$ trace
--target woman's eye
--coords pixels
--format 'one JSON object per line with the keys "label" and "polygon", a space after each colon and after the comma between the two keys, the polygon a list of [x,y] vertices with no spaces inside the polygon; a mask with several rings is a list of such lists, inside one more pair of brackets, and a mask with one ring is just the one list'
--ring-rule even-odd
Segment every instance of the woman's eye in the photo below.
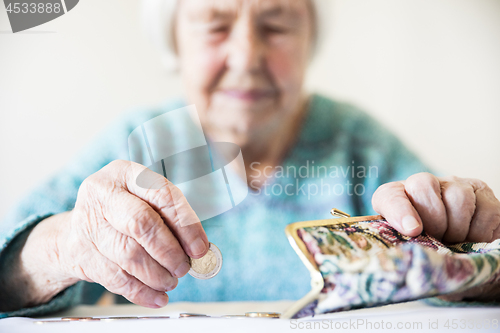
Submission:
{"label": "woman's eye", "polygon": [[263,32],[267,34],[284,34],[288,32],[288,29],[284,27],[268,25],[263,27]]}
{"label": "woman's eye", "polygon": [[213,34],[227,33],[229,31],[229,27],[227,26],[217,26],[209,29],[209,32]]}

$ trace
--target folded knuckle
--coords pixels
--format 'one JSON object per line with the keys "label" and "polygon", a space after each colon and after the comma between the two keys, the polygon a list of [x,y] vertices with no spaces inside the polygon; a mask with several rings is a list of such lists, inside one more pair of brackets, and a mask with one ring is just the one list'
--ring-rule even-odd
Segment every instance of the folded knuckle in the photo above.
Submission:
{"label": "folded knuckle", "polygon": [[381,192],[385,192],[390,191],[394,188],[395,183],[391,182],[392,183],[387,183],[380,185],[377,191]]}
{"label": "folded knuckle", "polygon": [[405,192],[412,196],[415,196],[425,191],[428,186],[428,184],[421,181],[417,178],[411,178],[406,181],[405,186]]}
{"label": "folded knuckle", "polygon": [[455,203],[458,205],[468,205],[475,204],[475,197],[474,193],[470,188],[462,186],[454,185],[456,186],[451,186],[447,187],[445,191],[442,193],[443,199],[450,203]]}
{"label": "folded knuckle", "polygon": [[116,183],[112,178],[96,173],[91,175],[84,180],[80,186],[78,195],[93,198],[97,198],[101,199],[105,201],[106,198],[111,198],[111,192],[115,191],[119,188],[119,184]]}
{"label": "folded knuckle", "polygon": [[142,247],[141,247],[132,239],[128,237],[126,237],[126,239],[123,243],[123,245],[120,251],[123,260],[128,263],[135,263],[143,260],[141,258],[143,253]]}
{"label": "folded knuckle", "polygon": [[127,293],[127,292],[130,288],[131,280],[130,282],[130,277],[123,269],[119,268],[113,275],[109,277],[108,282],[109,286],[113,289],[118,291],[123,294],[123,293]]}
{"label": "folded knuckle", "polygon": [[421,182],[429,183],[433,182],[435,180],[435,176],[434,176],[431,174],[426,172],[422,172],[420,173],[414,174],[407,178],[406,182],[417,183],[423,183]]}
{"label": "folded knuckle", "polygon": [[405,183],[405,190],[413,194],[428,193],[430,189],[434,190],[436,192],[440,192],[440,185],[439,181],[436,177],[429,173],[419,173],[409,177]]}
{"label": "folded knuckle", "polygon": [[129,235],[137,240],[148,238],[150,233],[154,231],[155,224],[159,222],[153,220],[160,217],[151,216],[145,209],[135,209],[125,222],[125,229]]}
{"label": "folded knuckle", "polygon": [[79,194],[87,194],[94,193],[97,186],[99,186],[98,176],[94,174],[88,177],[84,180],[80,186],[79,190]]}
{"label": "folded knuckle", "polygon": [[466,212],[471,216],[473,215],[476,209],[476,202],[474,197],[469,196],[468,195],[462,204],[462,209]]}
{"label": "folded knuckle", "polygon": [[379,198],[383,198],[387,196],[387,194],[388,194],[394,191],[395,187],[395,183],[386,183],[381,185],[380,185],[375,192],[374,197],[376,194]]}
{"label": "folded knuckle", "polygon": [[482,189],[490,189],[490,188],[484,181],[477,179],[472,179],[477,185],[478,183],[478,187]]}
{"label": "folded knuckle", "polygon": [[165,257],[169,258],[172,263],[177,264],[178,264],[184,259],[185,255],[183,251],[179,246],[171,244],[167,245],[162,249],[165,254]]}
{"label": "folded knuckle", "polygon": [[491,224],[493,227],[493,231],[498,230],[496,229],[500,228],[500,208],[496,209],[492,214],[491,219]]}
{"label": "folded knuckle", "polygon": [[146,292],[146,288],[148,288],[144,285],[142,284],[138,286],[133,287],[135,288],[130,288],[126,293],[126,297],[133,302],[137,303],[142,297]]}
{"label": "folded knuckle", "polygon": [[154,204],[156,208],[160,210],[167,209],[174,207],[175,204],[172,195],[170,187],[168,184],[163,184],[160,188],[150,192],[150,201]]}
{"label": "folded knuckle", "polygon": [[141,187],[145,188],[148,192],[152,192],[153,193],[159,190],[164,188],[168,185],[169,181],[166,178],[159,174],[148,169],[145,169],[141,174],[142,179],[141,186]]}
{"label": "folded knuckle", "polygon": [[161,256],[159,259],[161,260],[160,264],[164,267],[173,275],[178,266],[183,262],[187,260],[186,254],[184,252],[179,246],[174,246],[166,246],[161,249]]}
{"label": "folded knuckle", "polygon": [[380,213],[382,209],[388,205],[393,199],[396,192],[397,194],[397,184],[394,182],[390,183],[386,183],[379,186],[373,195],[372,200],[372,205],[375,210]]}

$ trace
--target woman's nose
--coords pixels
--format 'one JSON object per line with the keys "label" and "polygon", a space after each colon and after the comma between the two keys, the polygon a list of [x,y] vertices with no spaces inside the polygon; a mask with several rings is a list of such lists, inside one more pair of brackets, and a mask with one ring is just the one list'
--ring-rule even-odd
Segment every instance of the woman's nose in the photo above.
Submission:
{"label": "woman's nose", "polygon": [[251,22],[241,22],[235,26],[229,42],[227,66],[231,69],[243,72],[254,72],[260,70],[263,65],[265,52],[265,44],[258,32],[256,28],[252,26]]}

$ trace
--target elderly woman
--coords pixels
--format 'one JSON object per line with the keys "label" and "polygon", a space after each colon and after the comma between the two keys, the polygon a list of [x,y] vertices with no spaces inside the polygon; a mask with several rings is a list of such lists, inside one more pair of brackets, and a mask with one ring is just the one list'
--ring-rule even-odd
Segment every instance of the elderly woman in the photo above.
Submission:
{"label": "elderly woman", "polygon": [[[164,34],[176,56],[186,94],[186,99],[167,103],[158,109],[133,113],[118,121],[64,169],[22,201],[1,225],[0,306],[3,316],[40,314],[80,302],[94,302],[104,288],[137,304],[153,308],[165,306],[170,299],[177,301],[217,301],[299,299],[309,290],[309,275],[288,244],[283,232],[285,225],[295,221],[326,218],[332,205],[357,215],[380,212],[399,232],[416,237],[423,229],[444,242],[491,241],[500,237],[500,204],[488,186],[479,180],[435,176],[390,133],[356,108],[316,95],[307,95],[303,89],[304,74],[318,39],[321,0],[212,0],[181,0],[176,2],[175,13]],[[170,167],[165,177],[145,168],[151,163],[143,155],[129,156],[127,141],[130,133],[150,119],[189,104],[195,104],[207,142],[232,142],[241,148],[250,193],[240,204],[225,213],[203,221],[203,226],[187,199],[189,189],[182,193],[173,180],[196,163],[191,159]],[[209,240],[218,245],[224,256],[224,266],[218,276],[210,280],[196,280],[186,274],[190,268],[188,257],[199,258],[208,252]],[[149,146],[169,144],[173,150],[191,139],[187,129],[194,120],[188,117],[148,132]],[[157,186],[149,188],[138,186],[137,173],[147,174]],[[499,295],[482,291],[471,294],[477,299],[493,299]],[[345,170],[334,174],[314,173],[320,166]],[[309,170],[308,175],[284,173],[279,169]],[[288,191],[268,191],[277,184]],[[313,183],[319,191],[305,193]],[[359,173],[361,166],[374,172]]]}

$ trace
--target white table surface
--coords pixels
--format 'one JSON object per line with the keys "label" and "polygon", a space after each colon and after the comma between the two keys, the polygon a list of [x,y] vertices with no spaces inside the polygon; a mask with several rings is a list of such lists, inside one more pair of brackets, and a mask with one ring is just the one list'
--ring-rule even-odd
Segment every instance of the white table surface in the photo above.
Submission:
{"label": "white table surface", "polygon": [[[247,312],[282,312],[294,302],[288,301],[278,302],[230,302],[208,303],[188,303],[184,302],[172,303],[161,309],[149,309],[134,305],[90,306],[79,306],[50,317],[32,318],[8,318],[0,320],[0,332],[89,332],[93,333],[128,332],[140,333],[159,332],[273,332],[387,332],[500,332],[500,307],[449,308],[433,307],[422,302],[417,301],[372,308],[347,311],[297,320],[242,318],[178,318],[180,313],[198,313],[213,316],[240,314]],[[171,319],[156,319],[74,322],[36,324],[37,321],[65,317],[152,316],[160,316],[169,315]],[[453,324],[458,325],[454,329]],[[448,323],[449,327],[444,326]]]}

